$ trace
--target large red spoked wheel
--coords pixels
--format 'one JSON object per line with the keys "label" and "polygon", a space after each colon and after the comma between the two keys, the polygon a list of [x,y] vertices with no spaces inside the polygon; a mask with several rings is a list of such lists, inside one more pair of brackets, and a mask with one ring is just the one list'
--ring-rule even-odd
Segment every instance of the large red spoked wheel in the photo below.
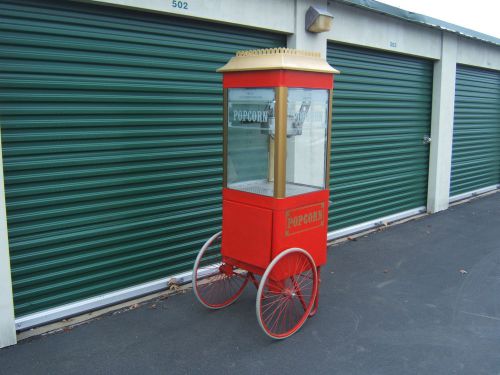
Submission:
{"label": "large red spoked wheel", "polygon": [[257,294],[256,312],[258,321],[261,327],[268,336],[275,339],[284,339],[297,332],[304,323],[312,311],[318,288],[318,279],[317,270],[313,259],[305,250],[298,248],[291,248],[279,254],[270,264],[263,275]]}
{"label": "large red spoked wheel", "polygon": [[240,296],[248,281],[248,272],[235,267],[222,261],[221,246],[222,232],[218,232],[207,241],[201,249],[197,257],[194,265],[192,277],[193,287],[195,294],[200,303],[209,308],[214,309],[219,309],[227,306],[234,302]]}

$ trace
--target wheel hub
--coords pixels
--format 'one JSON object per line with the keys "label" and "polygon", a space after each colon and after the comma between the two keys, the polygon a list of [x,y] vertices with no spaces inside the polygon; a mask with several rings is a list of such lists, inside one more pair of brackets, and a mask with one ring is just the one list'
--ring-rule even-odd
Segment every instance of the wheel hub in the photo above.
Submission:
{"label": "wheel hub", "polygon": [[219,271],[224,274],[228,276],[232,276],[234,274],[233,269],[234,268],[230,265],[225,263],[219,267]]}

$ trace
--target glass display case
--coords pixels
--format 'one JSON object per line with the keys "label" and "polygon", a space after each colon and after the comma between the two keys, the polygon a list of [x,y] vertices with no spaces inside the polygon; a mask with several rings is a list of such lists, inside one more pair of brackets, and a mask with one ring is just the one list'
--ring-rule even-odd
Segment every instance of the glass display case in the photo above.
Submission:
{"label": "glass display case", "polygon": [[227,90],[226,110],[227,122],[226,136],[227,148],[225,163],[227,188],[267,196],[282,198],[294,196],[324,189],[326,185],[326,171],[328,150],[329,108],[330,91],[325,89],[279,87],[281,88],[231,88]]}
{"label": "glass display case", "polygon": [[274,177],[273,173],[275,125],[275,90],[271,88],[236,88],[228,90],[228,118],[227,145],[228,149],[227,160],[227,187],[233,189],[262,195],[273,196],[273,185]]}

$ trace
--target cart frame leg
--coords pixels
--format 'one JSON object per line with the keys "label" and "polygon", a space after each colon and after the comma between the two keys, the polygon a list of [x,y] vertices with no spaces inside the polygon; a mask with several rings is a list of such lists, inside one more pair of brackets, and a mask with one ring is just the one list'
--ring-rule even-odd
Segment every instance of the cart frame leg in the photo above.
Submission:
{"label": "cart frame leg", "polygon": [[257,290],[259,287],[259,283],[252,272],[248,272],[247,276],[249,279],[253,284],[256,288]]}
{"label": "cart frame leg", "polygon": [[309,317],[312,317],[316,315],[318,309],[319,301],[320,290],[321,280],[321,275],[320,270],[321,272],[321,267],[317,267],[317,272],[318,284],[317,291],[313,307],[309,315]]}

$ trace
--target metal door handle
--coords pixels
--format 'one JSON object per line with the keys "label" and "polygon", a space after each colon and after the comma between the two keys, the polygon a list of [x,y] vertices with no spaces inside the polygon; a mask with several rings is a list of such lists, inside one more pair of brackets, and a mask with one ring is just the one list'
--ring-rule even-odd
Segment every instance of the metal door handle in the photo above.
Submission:
{"label": "metal door handle", "polygon": [[431,142],[431,137],[427,135],[426,134],[423,138],[423,144],[430,144]]}

